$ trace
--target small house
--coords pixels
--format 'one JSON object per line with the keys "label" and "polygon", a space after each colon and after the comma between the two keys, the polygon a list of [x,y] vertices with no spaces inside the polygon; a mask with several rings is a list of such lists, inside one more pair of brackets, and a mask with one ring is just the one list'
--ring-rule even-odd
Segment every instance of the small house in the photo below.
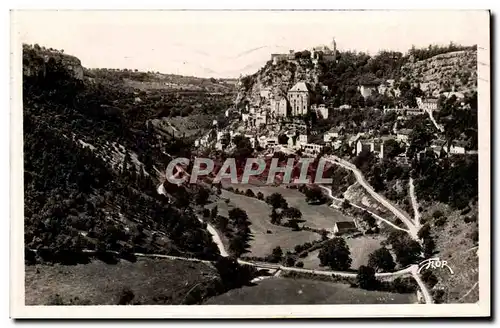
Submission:
{"label": "small house", "polygon": [[336,222],[334,226],[333,231],[336,234],[341,234],[355,232],[359,231],[354,221],[339,221],[341,222]]}

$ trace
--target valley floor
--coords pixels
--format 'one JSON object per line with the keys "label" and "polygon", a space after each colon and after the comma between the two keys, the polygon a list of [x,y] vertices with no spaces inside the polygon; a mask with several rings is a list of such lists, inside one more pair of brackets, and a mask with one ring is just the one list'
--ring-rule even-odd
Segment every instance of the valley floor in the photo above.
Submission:
{"label": "valley floor", "polygon": [[205,304],[230,305],[264,305],[299,304],[407,304],[416,302],[416,296],[413,294],[402,294],[374,291],[368,291],[357,288],[352,288],[348,285],[344,284],[321,281],[301,279],[283,278],[271,278],[258,282],[256,286],[246,286],[242,288],[232,290],[222,295],[217,296],[208,300]]}

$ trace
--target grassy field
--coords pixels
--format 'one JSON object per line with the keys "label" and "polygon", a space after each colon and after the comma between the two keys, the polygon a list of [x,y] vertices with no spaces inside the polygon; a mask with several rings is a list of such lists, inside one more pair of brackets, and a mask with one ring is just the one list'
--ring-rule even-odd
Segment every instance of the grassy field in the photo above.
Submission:
{"label": "grassy field", "polygon": [[279,278],[270,278],[260,282],[255,286],[236,289],[210,299],[204,304],[231,305],[251,305],[267,304],[271,305],[290,304],[407,304],[416,302],[415,296],[411,294],[401,294],[363,290],[355,288],[350,288],[349,285],[329,282],[303,279]]}
{"label": "grassy field", "polygon": [[302,212],[303,218],[307,221],[303,223],[309,227],[317,229],[323,229],[332,230],[335,222],[342,221],[352,221],[352,219],[342,214],[341,212],[330,207],[326,204],[320,205],[310,205],[307,203],[304,195],[296,189],[288,189],[284,187],[245,185],[234,185],[233,188],[238,188],[241,190],[253,189],[252,190],[256,195],[259,191],[263,193],[265,197],[276,192],[282,194],[287,201],[289,206],[298,208]]}
{"label": "grassy field", "polygon": [[[363,237],[351,238],[347,238],[345,239],[350,249],[352,262],[351,267],[353,269],[358,269],[362,265],[367,265],[370,254],[375,250],[381,247],[380,244],[383,239],[375,237],[367,236],[361,236]],[[326,269],[320,266],[320,262],[318,258],[319,249],[312,252],[305,258],[300,260],[304,263],[304,268],[317,269]]]}
{"label": "grassy field", "polygon": [[[219,215],[228,216],[228,212],[231,208],[238,207],[246,211],[251,222],[250,228],[251,232],[250,252],[243,255],[262,257],[269,255],[275,247],[280,246],[284,251],[293,249],[296,245],[314,241],[320,238],[319,234],[308,231],[294,231],[290,228],[275,225],[271,224],[269,216],[271,212],[271,208],[264,202],[257,199],[240,195],[222,190],[221,198],[217,203]],[[230,199],[230,203],[226,205],[224,198]],[[268,230],[273,233],[267,233]]]}
{"label": "grassy field", "polygon": [[134,263],[122,260],[117,265],[111,265],[98,261],[94,261],[89,264],[72,266],[56,265],[43,265],[25,266],[25,305],[43,305],[52,304],[57,293],[64,304],[69,304],[70,300],[78,296],[79,304],[112,305],[117,305],[122,292],[126,288],[130,289],[135,296],[132,302],[140,302],[140,304],[182,304],[187,293],[196,284],[209,283],[214,279],[219,277],[217,271],[209,265],[205,264],[163,259],[139,259]]}

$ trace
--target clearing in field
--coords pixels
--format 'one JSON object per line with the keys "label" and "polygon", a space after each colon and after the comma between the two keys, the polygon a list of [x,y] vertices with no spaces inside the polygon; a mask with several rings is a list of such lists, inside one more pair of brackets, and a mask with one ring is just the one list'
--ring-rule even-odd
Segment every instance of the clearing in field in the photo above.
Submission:
{"label": "clearing in field", "polygon": [[232,290],[224,294],[215,297],[208,300],[205,304],[230,305],[262,305],[267,304],[271,305],[292,304],[407,304],[416,302],[416,297],[412,294],[403,294],[364,290],[356,288],[352,288],[348,285],[344,284],[321,281],[302,279],[280,278],[270,278],[260,282],[255,286],[248,286],[241,288]]}
{"label": "clearing in field", "polygon": [[[358,269],[362,265],[367,265],[369,258],[369,256],[372,252],[381,247],[382,237],[363,236],[353,238],[345,238],[347,244],[350,250],[352,262],[351,269]],[[320,266],[320,261],[318,257],[319,249],[309,253],[307,257],[301,260],[304,264],[304,268],[313,269],[320,269],[325,270],[325,268]]]}
{"label": "clearing in field", "polygon": [[259,191],[263,193],[264,197],[276,192],[281,194],[287,201],[289,206],[298,208],[302,212],[303,218],[307,221],[303,223],[309,227],[316,229],[321,229],[332,230],[336,221],[352,221],[352,218],[346,216],[336,209],[330,207],[326,204],[318,205],[311,205],[307,203],[304,195],[296,189],[290,189],[280,186],[277,187],[273,186],[258,186],[246,184],[246,185],[233,185],[232,187],[245,191],[250,188],[256,195]]}
{"label": "clearing in field", "polygon": [[[243,255],[248,256],[264,257],[270,254],[275,247],[280,246],[285,253],[288,250],[292,251],[296,245],[314,241],[320,239],[320,235],[316,233],[308,231],[294,231],[290,228],[271,224],[270,219],[271,208],[268,204],[255,198],[245,196],[222,190],[221,197],[217,203],[219,214],[228,217],[228,212],[231,208],[238,207],[246,211],[251,222],[250,228],[251,232],[250,252]],[[230,203],[226,204],[224,199],[229,199]]]}

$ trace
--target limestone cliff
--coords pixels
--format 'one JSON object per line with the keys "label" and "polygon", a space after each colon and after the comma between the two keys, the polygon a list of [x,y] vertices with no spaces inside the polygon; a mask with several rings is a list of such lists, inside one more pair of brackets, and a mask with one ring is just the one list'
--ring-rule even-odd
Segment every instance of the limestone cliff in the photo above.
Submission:
{"label": "limestone cliff", "polygon": [[259,103],[262,91],[267,89],[274,95],[278,95],[285,96],[288,90],[292,88],[294,84],[300,81],[304,81],[313,89],[318,83],[318,77],[320,74],[319,68],[314,66],[310,60],[306,59],[299,59],[301,60],[284,61],[274,65],[270,61],[256,73],[242,78],[239,83],[236,103],[240,103],[246,100],[250,103],[254,104]]}
{"label": "limestone cliff", "polygon": [[65,54],[61,51],[57,50],[42,48],[38,46],[23,45],[23,75],[28,77],[39,76],[45,76],[47,73],[47,66],[53,64],[59,65],[72,77],[79,80],[83,80],[84,73],[81,61],[76,57]]}
{"label": "limestone cliff", "polygon": [[439,93],[452,91],[463,92],[467,92],[477,90],[477,50],[465,50],[463,51],[458,51],[437,55],[428,59],[419,61],[407,63],[401,67],[402,76],[411,82],[420,84],[420,88],[429,95],[437,96]]}

